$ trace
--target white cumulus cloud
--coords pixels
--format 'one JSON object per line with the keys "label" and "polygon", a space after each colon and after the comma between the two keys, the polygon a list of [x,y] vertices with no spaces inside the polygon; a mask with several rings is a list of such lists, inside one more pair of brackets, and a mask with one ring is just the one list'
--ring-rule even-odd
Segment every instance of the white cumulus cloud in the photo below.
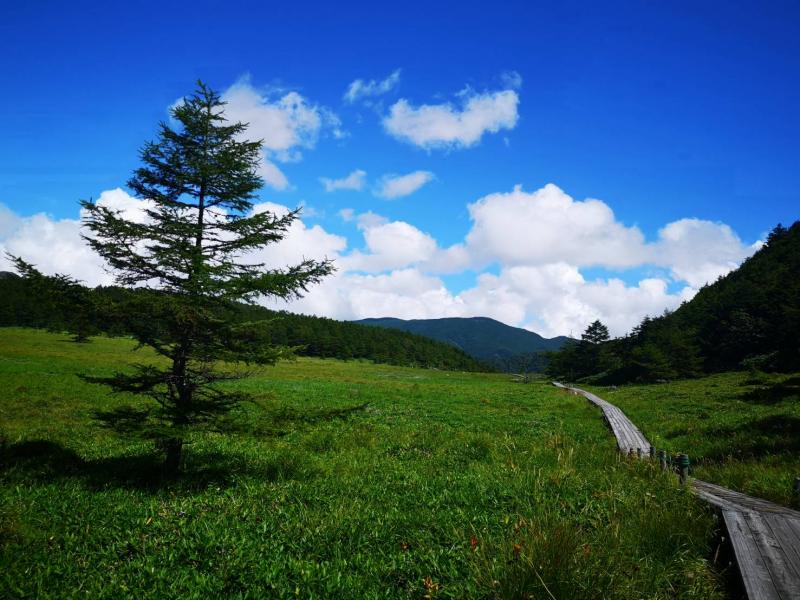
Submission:
{"label": "white cumulus cloud", "polygon": [[694,288],[698,288],[737,268],[740,263],[758,249],[759,244],[745,245],[728,225],[688,217],[668,224],[659,231],[659,241],[652,246],[652,261],[662,266],[668,267],[676,280],[685,281]]}
{"label": "white cumulus cloud", "polygon": [[436,240],[412,225],[402,221],[389,221],[373,213],[366,213],[359,216],[359,228],[362,232],[365,244],[365,251],[355,250],[343,258],[340,263],[344,271],[355,271],[378,272],[400,269],[412,265],[424,262],[434,256],[438,249]]}
{"label": "white cumulus cloud", "polygon": [[644,316],[660,314],[666,308],[674,308],[694,293],[690,288],[669,294],[666,281],[649,278],[630,286],[618,279],[586,281],[575,267],[561,263],[538,267],[512,267],[495,275],[487,273],[479,275],[475,286],[456,294],[450,291],[440,278],[426,273],[416,267],[405,267],[372,274],[355,273],[345,268],[315,287],[302,299],[281,305],[296,311],[344,319],[392,316],[405,319],[486,316],[514,326],[524,327],[548,337],[560,335],[578,335],[596,318],[607,324],[614,335],[622,335],[639,323]]}
{"label": "white cumulus cloud", "polygon": [[71,219],[62,219],[56,220],[43,213],[19,219],[17,226],[0,240],[0,270],[14,270],[5,253],[17,256],[34,265],[45,274],[68,274],[90,285],[111,284],[114,278],[104,272],[101,259],[87,246],[80,236],[80,221]]}
{"label": "white cumulus cloud", "polygon": [[474,224],[465,239],[470,253],[476,263],[498,262],[504,265],[537,265],[561,262],[582,266],[629,267],[641,263],[644,250],[644,236],[638,228],[626,226],[617,221],[611,207],[599,200],[589,199],[582,201],[575,200],[552,183],[534,192],[525,192],[518,185],[511,192],[490,194],[469,205],[469,212]]}
{"label": "white cumulus cloud", "polygon": [[407,196],[415,192],[435,178],[434,173],[427,171],[420,170],[404,175],[386,175],[382,177],[375,191],[376,196],[388,199],[393,199]]}
{"label": "white cumulus cloud", "polygon": [[331,110],[313,103],[296,91],[280,92],[261,91],[252,85],[248,77],[244,77],[223,92],[221,99],[227,103],[224,109],[224,116],[231,121],[239,121],[249,124],[243,137],[263,141],[263,163],[258,172],[268,185],[279,190],[285,189],[290,185],[287,178],[275,162],[285,163],[300,160],[303,150],[314,148],[322,132],[328,130],[336,138],[345,136],[339,118]]}
{"label": "white cumulus cloud", "polygon": [[[13,268],[6,254],[18,256],[48,275],[63,274],[69,275],[91,286],[113,284],[113,275],[105,271],[103,260],[81,239],[81,219],[56,219],[42,212],[28,217],[19,217],[5,207],[0,206],[0,270],[9,270]],[[103,191],[95,202],[99,205],[118,211],[126,218],[139,224],[147,218],[144,211],[149,203],[135,199],[121,189]]]}
{"label": "white cumulus cloud", "polygon": [[[4,205],[0,203],[0,240],[4,239],[11,235],[20,225],[22,219]],[[0,256],[0,260],[2,260],[3,256]]]}
{"label": "white cumulus cloud", "polygon": [[516,323],[548,337],[559,335],[579,335],[589,323],[598,318],[605,323],[613,335],[622,335],[639,323],[644,316],[660,314],[665,309],[674,309],[693,292],[686,289],[669,294],[666,281],[655,278],[645,278],[632,285],[615,278],[587,281],[576,266],[560,262],[537,266],[516,266],[502,269],[499,275],[485,275],[480,278],[478,286],[462,295],[470,297],[472,303],[494,297],[507,298],[506,303],[525,313]]}
{"label": "white cumulus cloud", "polygon": [[518,120],[519,97],[516,91],[509,89],[493,92],[477,93],[467,90],[460,95],[461,106],[455,106],[451,103],[414,106],[405,99],[400,100],[391,106],[389,114],[383,120],[384,127],[389,134],[398,139],[426,149],[449,148],[466,148],[477,144],[485,133],[495,133],[503,129],[514,129]]}
{"label": "white cumulus cloud", "polygon": [[289,186],[289,180],[280,168],[273,162],[266,158],[266,154],[262,154],[262,161],[259,166],[257,172],[267,185],[277,190],[286,190]]}
{"label": "white cumulus cloud", "polygon": [[326,192],[331,192],[339,190],[352,190],[359,191],[364,188],[365,182],[366,172],[362,170],[358,169],[353,171],[348,175],[342,178],[335,179],[324,177],[320,177],[320,181],[323,185]]}
{"label": "white cumulus cloud", "polygon": [[[308,227],[301,218],[297,218],[290,226],[284,238],[280,241],[266,246],[259,250],[248,253],[246,257],[247,261],[253,263],[263,263],[269,268],[281,268],[298,263],[305,259],[321,260],[326,258],[331,259],[337,259],[346,248],[347,242],[345,238],[328,232],[318,225]],[[252,213],[270,212],[279,216],[283,216],[289,212],[289,207],[271,202],[265,202],[254,205]]]}
{"label": "white cumulus cloud", "polygon": [[289,304],[276,304],[301,313],[323,315],[340,319],[357,319],[390,315],[402,318],[436,318],[444,316],[461,316],[464,311],[458,299],[451,294],[440,279],[421,273],[418,269],[409,268],[395,270],[387,273],[362,275],[340,271],[333,276],[325,279],[321,284],[312,288],[306,296]]}
{"label": "white cumulus cloud", "polygon": [[[472,223],[462,242],[442,249],[432,235],[405,221],[391,220],[372,212],[358,214],[352,209],[342,209],[340,217],[355,224],[363,239],[363,247],[349,248],[346,238],[299,219],[293,223],[283,241],[242,257],[250,263],[262,262],[272,269],[295,264],[306,258],[333,258],[338,270],[300,300],[266,304],[341,319],[387,316],[406,318],[433,318],[447,316],[487,316],[546,335],[579,335],[595,318],[605,322],[615,336],[626,333],[648,315],[655,316],[691,298],[700,287],[735,268],[759,246],[746,244],[725,224],[688,218],[665,224],[651,242],[636,228],[620,223],[609,206],[598,200],[577,201],[552,184],[530,193],[514,188],[511,192],[490,194],[469,206]],[[4,253],[21,256],[47,273],[65,273],[93,285],[113,283],[113,277],[104,271],[102,262],[81,239],[80,219],[56,219],[43,213],[22,217],[0,204],[0,271],[12,268]],[[96,202],[122,212],[127,218],[142,222],[148,202],[133,198],[120,188],[103,192]],[[474,284],[455,294],[439,276],[444,273],[468,273],[477,268]],[[582,267],[595,266],[617,270],[621,274],[587,279]],[[664,274],[625,278],[626,269],[651,265]],[[252,210],[285,214],[290,208],[265,201]],[[496,272],[480,271],[481,264],[496,263]]]}

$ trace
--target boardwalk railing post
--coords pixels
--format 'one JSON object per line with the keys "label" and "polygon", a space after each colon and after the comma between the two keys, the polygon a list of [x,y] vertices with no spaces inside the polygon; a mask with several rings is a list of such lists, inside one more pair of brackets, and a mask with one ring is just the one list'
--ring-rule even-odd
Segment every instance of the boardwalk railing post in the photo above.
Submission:
{"label": "boardwalk railing post", "polygon": [[796,495],[800,495],[800,477],[796,477],[794,482],[794,486],[793,490]]}
{"label": "boardwalk railing post", "polygon": [[641,459],[642,457],[642,450],[641,448],[637,448],[636,450],[637,454],[637,458]]}
{"label": "boardwalk railing post", "polygon": [[656,454],[656,450],[654,446],[651,445],[649,449],[649,455],[651,459],[655,459]]}
{"label": "boardwalk railing post", "polygon": [[684,454],[680,454],[678,457],[679,474],[680,482],[681,484],[685,484],[688,478],[689,464],[689,459],[688,455]]}
{"label": "boardwalk railing post", "polygon": [[668,470],[667,469],[667,455],[665,450],[659,450],[658,452],[658,456],[661,470],[664,471]]}

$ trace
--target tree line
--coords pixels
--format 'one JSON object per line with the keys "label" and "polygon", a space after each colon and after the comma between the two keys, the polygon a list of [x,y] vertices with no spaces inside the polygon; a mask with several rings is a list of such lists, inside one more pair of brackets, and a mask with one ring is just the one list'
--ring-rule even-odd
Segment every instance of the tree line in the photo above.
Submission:
{"label": "tree line", "polygon": [[[265,344],[289,348],[297,355],[346,360],[363,359],[386,364],[473,372],[494,370],[491,366],[478,361],[452,345],[398,330],[371,327],[333,319],[272,310],[256,305],[236,304],[228,317],[240,323],[260,323],[265,325],[262,339]],[[131,290],[115,286],[100,286],[95,288],[63,289],[56,292],[43,292],[32,280],[5,273],[0,276],[0,327],[16,326],[38,328],[70,333],[75,341],[87,341],[93,335],[131,336],[127,322],[132,318],[125,308],[139,296],[154,293],[146,290]]]}

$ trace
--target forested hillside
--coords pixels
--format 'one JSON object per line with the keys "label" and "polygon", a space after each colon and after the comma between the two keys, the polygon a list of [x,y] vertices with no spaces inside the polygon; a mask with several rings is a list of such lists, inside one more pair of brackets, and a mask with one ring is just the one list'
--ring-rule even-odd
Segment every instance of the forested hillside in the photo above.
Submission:
{"label": "forested hillside", "polygon": [[[241,322],[267,322],[267,342],[278,345],[296,347],[299,355],[348,359],[362,358],[388,364],[468,371],[484,371],[492,369],[450,345],[407,332],[371,327],[324,318],[272,311],[259,306],[237,305],[233,312]],[[116,335],[126,335],[124,305],[147,291],[132,292],[116,287],[69,289],[69,294],[59,299],[38,292],[30,282],[12,273],[0,272],[0,326],[26,326],[71,331],[82,338],[101,332]]]}
{"label": "forested hillside", "polygon": [[800,220],[788,228],[777,226],[770,234],[764,246],[736,270],[700,290],[694,298],[675,311],[656,318],[647,318],[626,337],[599,343],[584,340],[579,344],[552,355],[549,369],[550,375],[574,379],[589,378],[610,382],[663,380],[697,376],[702,374],[746,368],[782,371],[800,371]]}
{"label": "forested hillside", "polygon": [[564,336],[548,339],[528,330],[510,326],[490,318],[482,317],[471,318],[451,318],[406,320],[394,318],[374,318],[357,321],[357,323],[406,331],[426,336],[455,346],[478,360],[489,363],[502,371],[540,371],[547,364],[543,352],[559,349],[571,339]]}

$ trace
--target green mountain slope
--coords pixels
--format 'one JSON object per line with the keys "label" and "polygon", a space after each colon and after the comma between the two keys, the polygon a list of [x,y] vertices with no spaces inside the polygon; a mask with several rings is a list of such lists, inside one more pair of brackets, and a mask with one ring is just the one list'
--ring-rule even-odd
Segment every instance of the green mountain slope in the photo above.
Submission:
{"label": "green mountain slope", "polygon": [[788,370],[800,369],[800,220],[787,229],[779,226],[770,234],[766,244],[736,270],[712,284],[701,289],[694,298],[665,319],[674,327],[683,328],[694,336],[707,371],[719,371],[737,367],[748,359],[760,361],[764,366]]}
{"label": "green mountain slope", "polygon": [[486,317],[475,317],[471,318],[453,318],[406,320],[391,318],[374,318],[355,321],[361,324],[402,330],[446,342],[459,348],[476,359],[487,362],[505,370],[523,370],[523,361],[540,363],[529,366],[541,367],[541,360],[535,360],[541,352],[557,350],[571,339],[563,336],[549,339],[527,330],[510,326]]}
{"label": "green mountain slope", "polygon": [[734,271],[701,289],[694,298],[673,312],[657,318],[647,318],[626,337],[593,346],[583,343],[564,349],[550,359],[548,371],[553,376],[576,380],[590,378],[611,383],[630,381],[657,381],[698,376],[702,374],[747,368],[783,371],[800,371],[800,220],[788,228],[776,226],[763,247]]}

